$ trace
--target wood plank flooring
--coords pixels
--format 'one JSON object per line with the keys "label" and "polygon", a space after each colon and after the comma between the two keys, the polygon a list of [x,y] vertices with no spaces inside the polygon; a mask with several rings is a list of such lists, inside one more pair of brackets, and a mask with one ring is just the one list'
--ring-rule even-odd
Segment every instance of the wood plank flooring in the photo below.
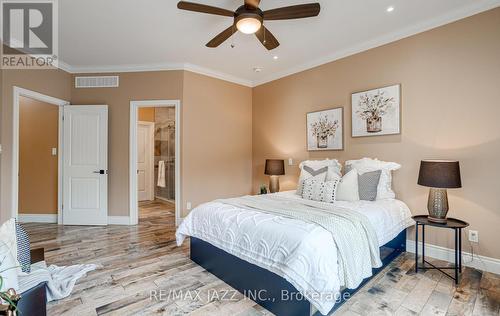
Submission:
{"label": "wood plank flooring", "polygon": [[[189,260],[189,247],[186,241],[182,247],[176,247],[173,206],[159,201],[140,204],[139,226],[84,227],[78,226],[58,226],[54,224],[26,224],[33,247],[44,247],[47,264],[68,265],[82,263],[99,263],[101,268],[90,273],[79,281],[70,297],[49,304],[48,315],[245,315],[250,316],[271,315],[271,313],[247,299],[227,285]],[[500,276],[466,268],[459,286],[455,287],[450,279],[434,270],[415,274],[412,254],[403,254],[348,301],[335,315],[500,315]],[[170,290],[184,291],[184,297],[170,295]]]}

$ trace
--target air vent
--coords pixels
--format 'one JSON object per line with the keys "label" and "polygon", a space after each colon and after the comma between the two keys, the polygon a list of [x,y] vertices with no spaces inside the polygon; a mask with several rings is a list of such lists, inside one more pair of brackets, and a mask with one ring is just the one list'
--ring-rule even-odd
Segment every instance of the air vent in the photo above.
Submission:
{"label": "air vent", "polygon": [[86,76],[84,77],[75,77],[75,88],[102,88],[119,87],[119,76]]}

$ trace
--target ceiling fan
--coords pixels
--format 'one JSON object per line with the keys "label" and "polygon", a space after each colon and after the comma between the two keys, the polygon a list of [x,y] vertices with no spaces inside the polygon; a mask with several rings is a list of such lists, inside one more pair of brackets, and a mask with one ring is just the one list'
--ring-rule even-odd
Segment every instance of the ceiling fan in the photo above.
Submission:
{"label": "ceiling fan", "polygon": [[217,47],[232,36],[235,33],[236,29],[245,34],[255,34],[258,39],[269,51],[281,45],[274,36],[263,24],[264,21],[273,20],[283,20],[304,18],[317,16],[320,12],[320,3],[313,3],[296,5],[263,11],[259,8],[260,0],[244,0],[244,4],[234,11],[202,4],[184,1],[180,1],[177,6],[179,9],[217,15],[229,17],[233,17],[234,21],[232,25],[220,33],[205,45],[212,48]]}

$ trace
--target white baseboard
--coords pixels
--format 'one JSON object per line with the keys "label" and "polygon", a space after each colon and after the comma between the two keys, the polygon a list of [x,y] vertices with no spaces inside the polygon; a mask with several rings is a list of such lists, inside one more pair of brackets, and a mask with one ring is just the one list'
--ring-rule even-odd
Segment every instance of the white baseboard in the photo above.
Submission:
{"label": "white baseboard", "polygon": [[57,223],[58,218],[58,214],[18,214],[18,218],[19,222],[24,223]]}
{"label": "white baseboard", "polygon": [[[500,259],[482,256],[476,254],[475,253],[473,257],[471,253],[462,251],[462,264],[466,266],[472,267],[477,269],[497,274],[500,274]],[[453,249],[451,249],[426,243],[425,249],[425,253],[426,257],[431,257],[436,259],[443,260],[449,262],[454,263],[454,259],[455,253]],[[415,251],[415,241],[411,240],[406,240],[406,248],[407,252],[414,253]],[[419,242],[419,252],[421,255],[422,244],[423,243]]]}
{"label": "white baseboard", "polygon": [[108,216],[108,225],[131,225],[129,216]]}

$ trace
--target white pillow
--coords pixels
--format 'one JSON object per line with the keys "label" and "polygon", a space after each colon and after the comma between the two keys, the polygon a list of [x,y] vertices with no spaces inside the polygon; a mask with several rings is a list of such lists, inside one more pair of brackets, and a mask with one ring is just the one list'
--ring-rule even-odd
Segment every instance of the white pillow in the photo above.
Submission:
{"label": "white pillow", "polygon": [[4,284],[0,290],[3,291],[13,287],[16,291],[19,289],[18,278],[18,272],[20,272],[20,265],[17,259],[17,250],[15,221],[16,220],[11,219],[0,225],[0,268],[1,274],[4,280]]}
{"label": "white pillow", "polygon": [[302,196],[302,198],[310,200],[330,203],[334,203],[336,199],[336,193],[337,187],[339,180],[337,179],[330,181],[320,181],[313,179],[309,179],[304,181],[304,186]]}
{"label": "white pillow", "polygon": [[308,166],[316,170],[321,168],[324,167],[328,167],[328,173],[326,177],[326,181],[337,179],[337,178],[342,176],[341,172],[342,166],[336,159],[326,159],[324,160],[308,160],[304,161],[299,164],[299,168],[302,170],[303,166]]}
{"label": "white pillow", "polygon": [[359,201],[358,178],[358,173],[355,168],[351,170],[341,178],[337,186],[336,199],[338,201]]}
{"label": "white pillow", "polygon": [[392,189],[392,171],[400,169],[401,165],[397,163],[393,162],[389,162],[381,161],[377,159],[365,158],[357,160],[350,160],[345,162],[346,165],[350,165],[352,168],[357,170],[359,174],[363,174],[368,172],[372,172],[378,170],[382,170],[381,174],[377,188],[377,200],[384,199],[393,199],[396,197],[395,193]]}

